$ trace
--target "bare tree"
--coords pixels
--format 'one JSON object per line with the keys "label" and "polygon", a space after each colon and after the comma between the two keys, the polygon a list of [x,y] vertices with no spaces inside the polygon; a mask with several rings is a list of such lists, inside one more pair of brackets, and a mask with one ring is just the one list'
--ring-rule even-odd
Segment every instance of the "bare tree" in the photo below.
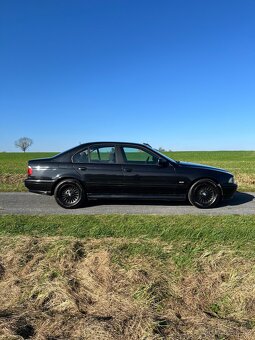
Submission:
{"label": "bare tree", "polygon": [[15,140],[15,146],[19,148],[24,152],[33,144],[33,140],[27,137],[23,137],[19,138],[16,142]]}

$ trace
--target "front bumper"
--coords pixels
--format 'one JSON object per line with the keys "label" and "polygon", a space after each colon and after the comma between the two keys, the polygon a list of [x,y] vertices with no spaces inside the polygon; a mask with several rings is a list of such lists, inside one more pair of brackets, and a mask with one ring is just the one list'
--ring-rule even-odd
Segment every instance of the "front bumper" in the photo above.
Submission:
{"label": "front bumper", "polygon": [[221,186],[222,188],[223,199],[228,199],[232,198],[236,191],[238,187],[237,184],[228,183],[228,184],[223,185]]}
{"label": "front bumper", "polygon": [[52,195],[54,182],[53,180],[39,180],[27,178],[27,179],[24,180],[24,184],[29,191],[32,192],[42,194]]}

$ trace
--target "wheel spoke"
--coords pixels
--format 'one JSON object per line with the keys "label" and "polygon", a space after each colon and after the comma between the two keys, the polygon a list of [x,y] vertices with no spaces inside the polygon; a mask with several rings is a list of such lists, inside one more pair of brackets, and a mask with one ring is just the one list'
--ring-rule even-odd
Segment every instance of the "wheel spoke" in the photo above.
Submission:
{"label": "wheel spoke", "polygon": [[195,191],[195,201],[200,205],[205,207],[209,206],[214,203],[217,198],[217,193],[214,186],[209,184],[202,184],[198,186],[197,187]]}
{"label": "wheel spoke", "polygon": [[68,206],[73,205],[76,203],[80,200],[80,191],[77,187],[76,185],[70,184],[66,184],[68,185],[63,185],[61,189],[60,188],[59,196],[60,200],[64,203],[63,204]]}

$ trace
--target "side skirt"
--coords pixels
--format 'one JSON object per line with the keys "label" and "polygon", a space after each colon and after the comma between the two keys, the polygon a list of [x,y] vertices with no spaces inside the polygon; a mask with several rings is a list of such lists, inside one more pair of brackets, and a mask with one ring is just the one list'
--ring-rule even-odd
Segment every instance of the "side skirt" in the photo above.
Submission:
{"label": "side skirt", "polygon": [[175,201],[185,201],[187,198],[185,194],[179,195],[131,195],[119,194],[121,195],[115,194],[89,194],[88,192],[87,197],[89,199],[108,199],[119,200],[117,199],[126,200],[156,200]]}

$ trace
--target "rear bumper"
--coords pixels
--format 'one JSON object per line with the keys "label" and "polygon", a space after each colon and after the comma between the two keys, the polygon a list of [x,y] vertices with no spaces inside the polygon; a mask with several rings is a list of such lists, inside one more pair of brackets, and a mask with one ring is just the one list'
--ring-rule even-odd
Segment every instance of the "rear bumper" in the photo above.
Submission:
{"label": "rear bumper", "polygon": [[232,198],[236,191],[238,186],[236,185],[238,184],[226,184],[228,185],[223,185],[222,188],[223,195],[223,199],[228,199]]}
{"label": "rear bumper", "polygon": [[27,178],[24,182],[24,184],[29,191],[32,192],[42,194],[52,195],[54,181],[52,180],[39,180],[31,179]]}

